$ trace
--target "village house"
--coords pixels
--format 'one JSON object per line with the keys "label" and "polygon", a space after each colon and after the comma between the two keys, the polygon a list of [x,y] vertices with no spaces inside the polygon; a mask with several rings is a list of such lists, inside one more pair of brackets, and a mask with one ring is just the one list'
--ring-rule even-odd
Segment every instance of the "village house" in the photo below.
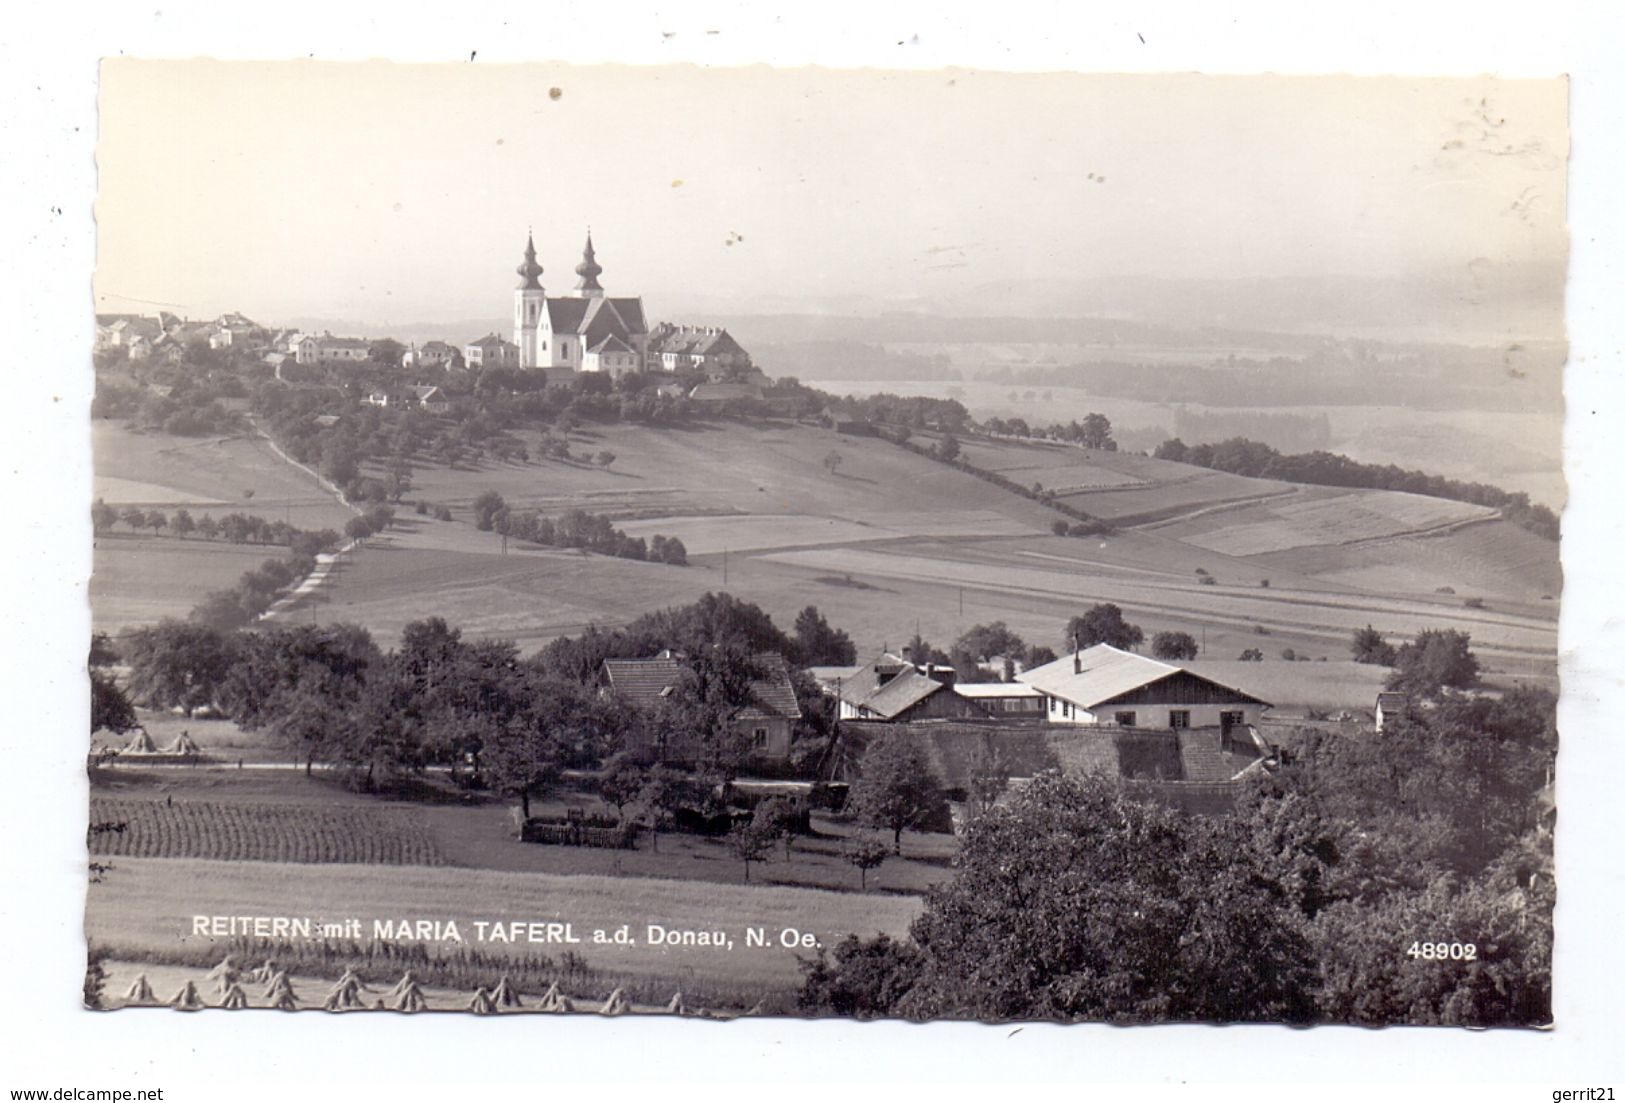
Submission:
{"label": "village house", "polygon": [[1257,724],[1263,712],[1272,706],[1267,702],[1170,663],[1118,649],[1102,643],[1018,674],[1017,680],[1038,689],[1046,700],[1045,718],[1051,723],[1146,728],[1181,729],[1215,726],[1225,730]]}
{"label": "village house", "polygon": [[936,719],[979,719],[989,714],[973,696],[958,694],[955,671],[951,666],[925,664],[917,665],[900,656],[887,652],[861,665],[815,672],[815,677],[837,701],[837,717],[843,720],[868,720],[898,723]]}
{"label": "village house", "polygon": [[440,387],[430,385],[428,386],[414,386],[408,389],[416,405],[425,411],[434,414],[443,414],[448,412],[450,408],[449,400]]}
{"label": "village house", "polygon": [[296,345],[296,362],[302,365],[338,363],[353,363],[366,361],[370,355],[371,342],[365,338],[335,337],[328,332],[320,336],[305,336]]}
{"label": "village house", "polygon": [[[795,725],[802,716],[786,661],[775,653],[752,657],[762,675],[750,683],[750,701],[726,719],[732,731],[749,736],[752,750],[765,758],[788,759]],[[653,711],[680,688],[687,668],[685,662],[669,651],[644,659],[607,659],[602,666],[605,690],[644,710]],[[664,734],[653,734],[665,752]]]}
{"label": "village house", "polygon": [[464,362],[463,353],[445,341],[433,340],[419,346],[413,345],[402,355],[402,366],[410,368],[437,367],[452,370],[461,368]]}
{"label": "village house", "polygon": [[516,365],[524,369],[567,368],[582,372],[601,372],[617,378],[641,371],[645,361],[649,331],[640,297],[608,297],[598,278],[604,270],[597,262],[589,231],[580,264],[574,269],[579,277],[573,296],[548,296],[542,284],[543,267],[537,262],[533,238],[528,236],[523,262],[516,270],[521,279],[514,298]]}
{"label": "village house", "polygon": [[132,349],[137,342],[144,344],[149,352],[151,342],[165,332],[159,317],[135,314],[97,314],[97,329],[95,346],[97,350],[112,348]]}
{"label": "village house", "polygon": [[464,361],[471,368],[493,368],[514,367],[519,365],[519,350],[517,346],[495,334],[491,334],[467,343],[462,350]]}
{"label": "village house", "polygon": [[667,372],[699,370],[718,381],[748,371],[752,366],[750,356],[724,328],[683,325],[661,322],[649,334],[647,363],[650,371],[661,370]]}

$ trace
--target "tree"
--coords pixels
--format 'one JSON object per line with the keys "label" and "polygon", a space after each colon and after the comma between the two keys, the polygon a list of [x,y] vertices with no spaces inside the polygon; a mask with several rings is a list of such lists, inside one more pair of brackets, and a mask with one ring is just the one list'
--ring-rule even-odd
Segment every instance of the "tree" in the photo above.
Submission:
{"label": "tree", "polygon": [[397,368],[401,366],[403,356],[406,350],[402,343],[395,339],[386,337],[373,342],[369,345],[368,358],[374,362],[387,368]]}
{"label": "tree", "polygon": [[1388,688],[1408,693],[1417,697],[1437,697],[1445,688],[1464,689],[1477,685],[1479,669],[1478,663],[1470,648],[1470,637],[1468,633],[1452,629],[1425,629],[1413,640],[1402,645],[1395,654],[1395,671],[1388,681]]}
{"label": "tree", "polygon": [[120,511],[118,519],[136,532],[146,526],[146,512],[138,507],[130,506]]}
{"label": "tree", "polygon": [[99,534],[110,531],[120,518],[119,512],[115,507],[108,505],[103,499],[97,498],[93,505],[91,515],[94,533]]}
{"label": "tree", "polygon": [[1057,657],[1056,653],[1048,647],[1040,645],[1035,645],[1028,648],[1026,664],[1028,668],[1035,668],[1055,661]]}
{"label": "tree", "polygon": [[941,789],[917,742],[902,734],[888,732],[871,743],[863,756],[861,776],[851,789],[851,803],[859,821],[866,826],[892,831],[894,853],[901,855],[901,834],[904,829],[916,826],[941,804]]}
{"label": "tree", "polygon": [[616,808],[618,819],[624,820],[626,806],[638,800],[646,787],[648,769],[633,756],[623,753],[615,756],[606,765],[598,780],[598,790],[601,798]]}
{"label": "tree", "polygon": [[949,654],[956,656],[963,656],[971,660],[973,665],[992,662],[999,659],[1020,661],[1025,658],[1027,650],[1025,643],[1020,636],[1011,631],[1003,620],[988,624],[974,626],[956,640]]}
{"label": "tree", "polygon": [[595,462],[600,466],[607,469],[614,463],[617,457],[614,452],[607,450],[600,450],[594,457]]}
{"label": "tree", "polygon": [[[1057,519],[1051,523],[1051,529],[1054,535],[1059,536],[1067,536],[1070,529],[1068,522],[1063,519]],[[1035,483],[1035,490],[1039,489]]]}
{"label": "tree", "polygon": [[846,632],[832,628],[816,607],[809,605],[799,613],[794,624],[793,653],[796,663],[802,666],[830,665],[835,666],[850,665],[855,662],[855,646]]}
{"label": "tree", "polygon": [[90,699],[90,730],[91,734],[104,729],[119,735],[140,726],[130,701],[111,674],[92,668],[89,675],[91,692]]}
{"label": "tree", "polygon": [[842,850],[842,859],[857,868],[860,873],[860,891],[866,891],[867,872],[879,868],[891,854],[891,849],[886,846],[882,840],[870,835],[856,835],[848,838]]}
{"label": "tree", "polygon": [[1151,647],[1153,656],[1159,659],[1170,660],[1194,660],[1200,651],[1197,642],[1189,633],[1165,631],[1156,633],[1153,637]]}
{"label": "tree", "polygon": [[945,462],[952,462],[958,459],[961,451],[960,441],[952,434],[945,434],[935,447],[934,452],[937,458]]}
{"label": "tree", "polygon": [[754,819],[761,820],[771,827],[779,840],[783,842],[786,862],[791,859],[793,846],[806,827],[806,814],[804,808],[788,796],[775,796],[759,804],[754,811]]}
{"label": "tree", "polygon": [[[843,938],[829,955],[822,950],[816,959],[801,962],[805,980],[798,995],[797,1008],[804,1013],[834,1015],[868,1019],[889,1015],[903,1000],[918,979],[923,958],[912,942],[883,935],[867,941],[853,935]],[[883,859],[887,849],[878,840],[870,840]]]}
{"label": "tree", "polygon": [[196,523],[187,509],[179,509],[171,522],[171,528],[179,538],[183,539],[196,529]]}
{"label": "tree", "polygon": [[1239,661],[1248,662],[1262,662],[1264,657],[1262,651],[1256,648],[1250,648],[1244,650],[1238,657]]}
{"label": "tree", "polygon": [[357,542],[363,542],[373,534],[375,530],[368,518],[364,516],[356,516],[349,519],[345,524],[344,531],[345,536]]}
{"label": "tree", "polygon": [[910,641],[903,648],[902,657],[919,666],[931,664],[946,664],[951,661],[950,656],[938,648],[933,646],[925,640],[917,629]]}
{"label": "tree", "polygon": [[658,838],[661,830],[675,815],[677,811],[691,803],[693,784],[681,773],[668,767],[658,765],[647,771],[637,800],[650,820],[652,848],[658,852]]}
{"label": "tree", "polygon": [[1115,450],[1115,445],[1112,439],[1112,425],[1105,416],[1097,413],[1090,413],[1084,419],[1079,440],[1086,448]]}
{"label": "tree", "polygon": [[1351,649],[1354,661],[1358,663],[1387,666],[1394,666],[1397,656],[1397,649],[1385,640],[1381,633],[1369,625],[1354,632]]}
{"label": "tree", "polygon": [[888,1011],[909,1016],[1127,1021],[1307,1021],[1312,1018],[1317,958],[1283,899],[1272,869],[1248,848],[1239,825],[1132,801],[1111,781],[1046,774],[1036,778],[1009,803],[972,822],[965,830],[954,879],[932,887],[910,936],[922,955],[918,980]]}
{"label": "tree", "polygon": [[124,652],[129,666],[128,689],[134,701],[153,708],[181,708],[189,718],[200,707],[219,704],[238,653],[236,636],[201,624],[166,619],[157,625],[132,631],[125,639]]}
{"label": "tree", "polygon": [[765,860],[777,840],[777,829],[764,820],[753,817],[749,820],[736,823],[728,837],[729,851],[745,864],[745,881],[750,882],[750,867],[753,862]]}
{"label": "tree", "polygon": [[1008,788],[1010,777],[1009,771],[991,738],[987,738],[971,759],[967,787],[971,801],[978,814],[985,814],[993,809]]}
{"label": "tree", "polygon": [[500,494],[493,490],[486,490],[474,500],[473,506],[476,528],[481,531],[493,531],[495,516],[507,506]]}
{"label": "tree", "polygon": [[1121,608],[1112,603],[1097,603],[1082,615],[1070,618],[1066,631],[1068,648],[1085,648],[1104,643],[1123,650],[1132,650],[1145,641],[1143,631],[1138,627],[1125,621]]}
{"label": "tree", "polygon": [[839,452],[832,450],[824,456],[822,463],[825,469],[833,476],[844,459]]}
{"label": "tree", "polygon": [[232,715],[245,730],[265,730],[291,747],[302,759],[308,776],[317,757],[340,758],[362,729],[361,700],[370,669],[382,656],[367,630],[352,624],[301,625],[247,635],[240,642],[238,659],[231,667],[220,693]]}

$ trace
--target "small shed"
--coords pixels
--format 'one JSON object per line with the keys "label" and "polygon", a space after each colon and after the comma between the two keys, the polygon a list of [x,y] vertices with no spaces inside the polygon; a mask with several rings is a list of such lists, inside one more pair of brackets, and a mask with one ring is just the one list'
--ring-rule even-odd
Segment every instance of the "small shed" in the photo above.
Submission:
{"label": "small shed", "polygon": [[1381,692],[1377,696],[1374,712],[1376,731],[1381,732],[1388,721],[1403,718],[1408,708],[1409,700],[1407,695],[1399,692]]}

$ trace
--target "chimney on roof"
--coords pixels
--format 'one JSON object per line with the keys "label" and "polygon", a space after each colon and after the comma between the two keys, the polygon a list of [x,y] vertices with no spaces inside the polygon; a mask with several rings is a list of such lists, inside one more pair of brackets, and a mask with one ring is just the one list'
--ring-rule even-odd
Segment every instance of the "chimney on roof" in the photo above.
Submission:
{"label": "chimney on roof", "polygon": [[1081,674],[1081,657],[1077,635],[1074,634],[1072,638],[1073,648],[1074,653],[1073,658],[1074,674]]}

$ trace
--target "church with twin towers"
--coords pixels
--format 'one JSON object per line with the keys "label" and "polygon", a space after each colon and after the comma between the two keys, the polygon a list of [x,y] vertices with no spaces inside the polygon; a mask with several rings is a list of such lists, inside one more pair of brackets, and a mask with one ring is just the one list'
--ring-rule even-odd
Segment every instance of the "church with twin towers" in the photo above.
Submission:
{"label": "church with twin towers", "polygon": [[751,369],[750,357],[723,328],[665,324],[649,327],[641,298],[608,296],[600,280],[604,270],[597,260],[589,229],[580,262],[574,269],[577,278],[572,295],[548,296],[543,283],[544,268],[538,261],[532,233],[528,234],[522,262],[515,271],[521,279],[514,294],[514,340],[519,368],[577,372],[601,372],[615,377],[646,371],[703,370],[714,377]]}
{"label": "church with twin towers", "polygon": [[603,372],[616,376],[645,370],[650,333],[640,297],[608,297],[599,279],[603,271],[597,261],[589,229],[581,263],[574,268],[578,278],[572,296],[548,296],[542,282],[543,266],[538,262],[532,234],[528,235],[523,261],[516,271],[521,278],[514,297],[515,342],[521,368],[563,368],[585,372]]}

